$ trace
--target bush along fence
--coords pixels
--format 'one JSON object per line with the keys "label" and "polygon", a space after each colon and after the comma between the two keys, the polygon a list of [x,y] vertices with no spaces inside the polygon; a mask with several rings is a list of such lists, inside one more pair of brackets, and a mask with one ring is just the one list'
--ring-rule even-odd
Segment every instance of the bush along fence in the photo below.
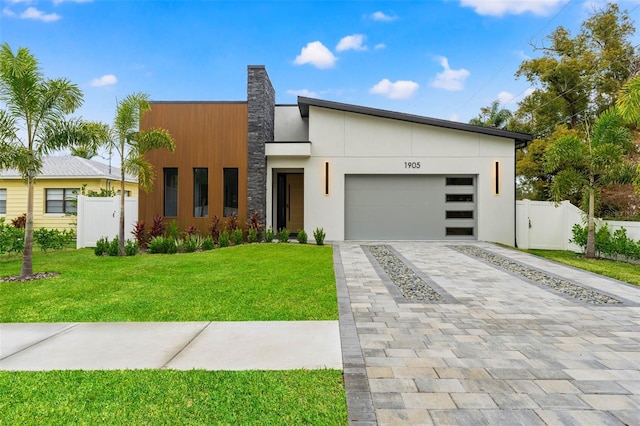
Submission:
{"label": "bush along fence", "polygon": [[[612,232],[607,224],[596,228],[595,241],[595,245],[597,256],[600,257],[633,262],[640,262],[640,240],[636,241],[628,237],[627,230],[623,227]],[[572,227],[573,238],[570,241],[579,246],[584,253],[587,243],[588,227],[577,224]]]}
{"label": "bush along fence", "polygon": [[[177,222],[172,221],[167,224],[162,216],[156,216],[149,227],[142,221],[136,222],[131,233],[134,238],[125,240],[125,255],[131,256],[141,252],[151,254],[164,254],[187,253],[212,250],[217,247],[222,248],[244,244],[245,242],[250,244],[262,242],[270,243],[276,240],[281,243],[289,243],[291,236],[291,232],[285,228],[275,231],[271,227],[265,228],[261,222],[257,211],[250,215],[246,223],[246,230],[242,230],[236,214],[221,218],[215,215],[211,220],[211,224],[206,235],[200,235],[194,226],[190,226],[184,231],[180,230]],[[97,241],[94,251],[97,256],[118,256],[118,237],[111,240],[105,236]],[[325,233],[322,228],[317,228],[313,233],[316,245],[324,245]],[[296,239],[301,244],[308,244],[308,235],[304,229],[297,230]]]}
{"label": "bush along fence", "polygon": [[[24,252],[24,241],[25,237],[24,226],[21,226],[21,221],[14,219],[11,224],[5,223],[5,218],[0,218],[0,254],[18,254]],[[63,230],[40,228],[35,230],[33,235],[34,241],[40,248],[43,251],[63,249],[69,247],[75,239],[75,232],[72,230]]]}

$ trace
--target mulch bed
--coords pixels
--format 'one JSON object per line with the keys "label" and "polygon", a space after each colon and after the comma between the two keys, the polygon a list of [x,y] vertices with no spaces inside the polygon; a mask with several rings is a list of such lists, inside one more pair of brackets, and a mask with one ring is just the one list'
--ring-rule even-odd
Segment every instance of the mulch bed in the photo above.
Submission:
{"label": "mulch bed", "polygon": [[38,272],[23,278],[19,275],[0,277],[0,282],[25,282],[54,277],[60,275],[59,273],[55,272]]}

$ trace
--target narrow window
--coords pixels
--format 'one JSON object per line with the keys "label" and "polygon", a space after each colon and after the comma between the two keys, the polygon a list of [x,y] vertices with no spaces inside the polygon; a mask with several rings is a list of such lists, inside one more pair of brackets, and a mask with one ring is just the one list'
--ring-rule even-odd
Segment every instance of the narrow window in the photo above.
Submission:
{"label": "narrow window", "polygon": [[238,214],[238,168],[224,168],[223,184],[224,204],[224,216],[228,216],[233,213]]}
{"label": "narrow window", "polygon": [[77,197],[78,189],[45,189],[45,213],[77,213]]}
{"label": "narrow window", "polygon": [[473,194],[446,194],[446,202],[473,202]]}
{"label": "narrow window", "polygon": [[473,184],[473,177],[446,177],[446,185],[449,186],[472,186]]}
{"label": "narrow window", "polygon": [[194,168],[194,217],[208,217],[208,168]]}
{"label": "narrow window", "polygon": [[471,227],[446,227],[446,236],[473,236],[473,228]]}
{"label": "narrow window", "polygon": [[164,168],[164,210],[163,215],[166,217],[177,217],[178,207],[178,168]]}
{"label": "narrow window", "polygon": [[7,190],[8,189],[0,189],[0,214],[6,214],[7,191]]}
{"label": "narrow window", "polygon": [[473,211],[446,211],[446,219],[473,219]]}

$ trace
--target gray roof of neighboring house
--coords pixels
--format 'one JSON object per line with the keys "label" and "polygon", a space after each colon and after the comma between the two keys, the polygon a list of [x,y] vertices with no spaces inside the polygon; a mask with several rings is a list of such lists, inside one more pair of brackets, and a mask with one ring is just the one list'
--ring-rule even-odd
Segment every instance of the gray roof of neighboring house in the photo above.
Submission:
{"label": "gray roof of neighboring house", "polygon": [[[43,158],[43,167],[38,179],[53,179],[76,178],[120,180],[121,169],[96,161],[74,156],[51,156]],[[0,179],[9,179],[22,178],[17,169],[9,169],[7,170],[0,170]],[[125,181],[130,182],[137,183],[137,179],[133,175],[125,174]]]}
{"label": "gray roof of neighboring house", "polygon": [[368,115],[372,116],[440,127],[445,128],[513,139],[518,147],[526,146],[534,137],[533,135],[522,133],[508,131],[496,128],[478,126],[457,122],[391,111],[318,99],[310,98],[298,96],[298,105],[302,117],[309,117],[309,107],[312,106]]}

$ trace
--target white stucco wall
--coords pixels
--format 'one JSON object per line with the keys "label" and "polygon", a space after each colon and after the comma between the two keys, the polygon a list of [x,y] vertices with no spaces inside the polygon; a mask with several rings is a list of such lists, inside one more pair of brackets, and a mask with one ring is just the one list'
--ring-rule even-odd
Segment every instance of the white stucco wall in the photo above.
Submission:
{"label": "white stucco wall", "polygon": [[[449,175],[456,174],[477,175],[477,239],[512,244],[514,240],[515,203],[514,196],[514,141],[508,139],[346,112],[311,106],[308,125],[311,154],[309,158],[281,157],[268,157],[268,188],[273,188],[273,169],[304,169],[305,197],[304,222],[309,235],[317,227],[325,228],[328,240],[344,240],[345,174],[426,174]],[[499,161],[501,166],[501,195],[494,195],[494,161]],[[330,195],[324,195],[324,163],[330,162]],[[420,162],[420,169],[405,168],[405,162]],[[268,205],[273,205],[271,198],[273,191],[268,191]],[[273,209],[267,223],[274,224]]]}
{"label": "white stucco wall", "polygon": [[308,125],[307,121],[301,118],[299,109],[297,105],[278,105],[275,107],[274,122],[274,141],[278,142],[295,141],[304,141],[308,140]]}

